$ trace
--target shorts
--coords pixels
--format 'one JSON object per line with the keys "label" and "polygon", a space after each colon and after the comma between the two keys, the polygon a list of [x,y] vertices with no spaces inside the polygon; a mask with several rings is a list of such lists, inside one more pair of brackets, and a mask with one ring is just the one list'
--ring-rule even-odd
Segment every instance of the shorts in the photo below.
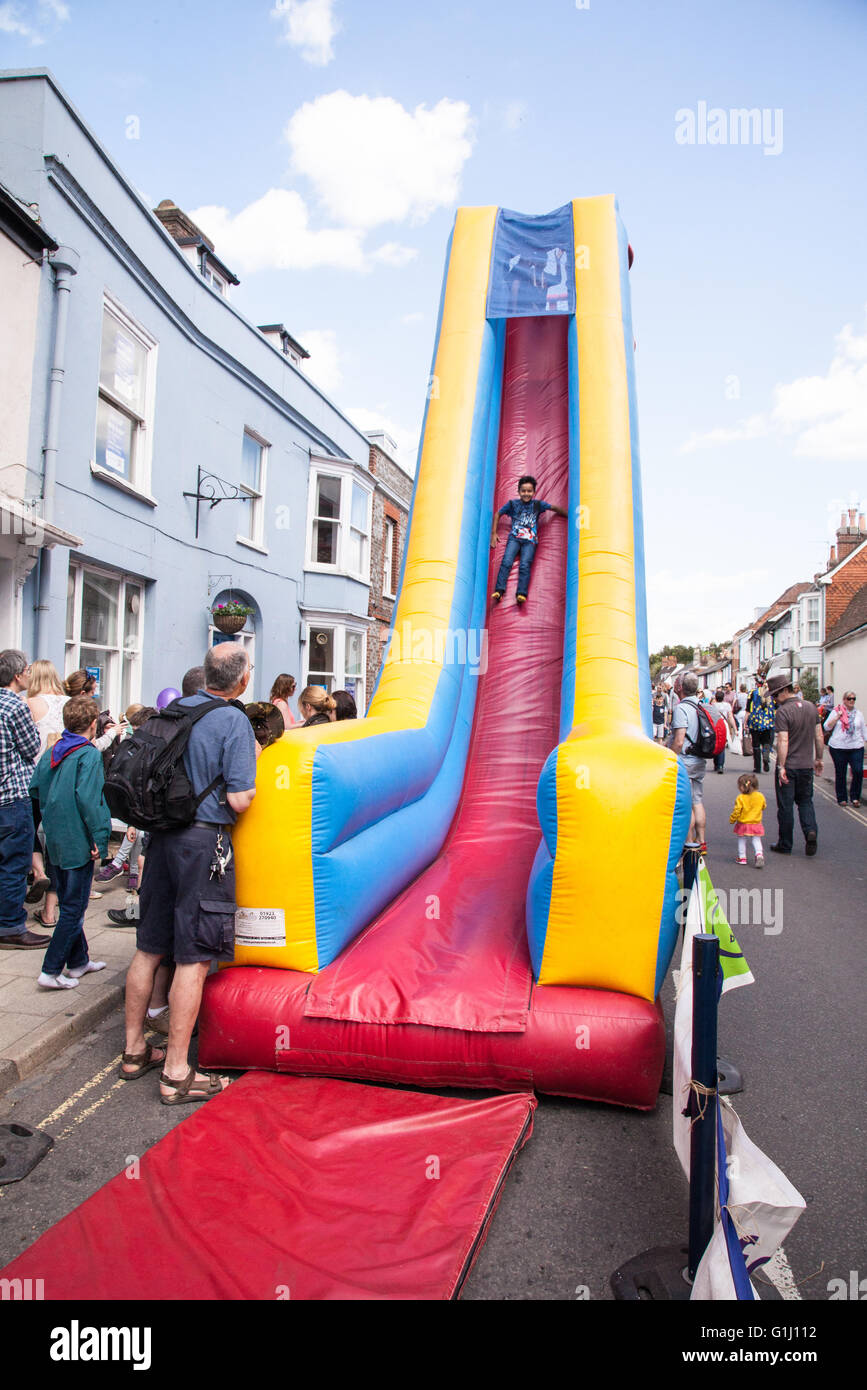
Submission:
{"label": "shorts", "polygon": [[[234,859],[230,861],[222,879],[210,878],[209,873],[217,841],[217,830],[194,825],[175,832],[153,832],[150,837],[147,866],[140,894],[140,917],[137,930],[137,948],[146,953],[171,958],[179,965],[234,959],[235,914],[236,909]],[[231,843],[229,830],[223,830],[224,848]]]}
{"label": "shorts", "polygon": [[703,784],[706,768],[704,759],[688,757],[683,759],[689,780],[692,805],[703,804]]}

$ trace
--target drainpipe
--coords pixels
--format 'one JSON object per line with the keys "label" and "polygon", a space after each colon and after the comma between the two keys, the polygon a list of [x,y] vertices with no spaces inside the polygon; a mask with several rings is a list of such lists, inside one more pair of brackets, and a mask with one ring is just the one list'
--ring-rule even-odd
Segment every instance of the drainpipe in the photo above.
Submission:
{"label": "drainpipe", "polygon": [[[72,278],[77,272],[80,260],[79,254],[69,246],[61,245],[49,257],[55,276],[55,289],[57,305],[46,417],[45,442],[43,448],[43,482],[41,504],[43,521],[53,524],[55,517],[55,486],[62,394],[65,375],[65,359],[69,301]],[[38,654],[40,646],[42,614],[48,611],[50,590],[50,554],[44,545],[40,548],[38,578],[38,596],[34,616],[34,653]]]}

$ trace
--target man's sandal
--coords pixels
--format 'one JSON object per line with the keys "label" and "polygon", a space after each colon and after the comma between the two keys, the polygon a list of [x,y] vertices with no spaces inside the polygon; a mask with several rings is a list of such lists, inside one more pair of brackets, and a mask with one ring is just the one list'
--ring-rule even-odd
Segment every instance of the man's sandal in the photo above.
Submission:
{"label": "man's sandal", "polygon": [[[221,1085],[221,1077],[208,1073],[201,1073],[209,1078],[207,1083],[200,1083],[196,1086],[193,1085],[197,1072],[196,1067],[191,1067],[184,1079],[179,1081],[169,1077],[163,1072],[160,1077],[161,1084],[172,1087],[175,1092],[175,1096],[167,1097],[160,1094],[161,1103],[170,1106],[207,1101],[228,1088]],[[200,1092],[192,1095],[191,1090]]]}
{"label": "man's sandal", "polygon": [[[123,1053],[119,1070],[119,1075],[122,1080],[130,1080],[137,1079],[148,1071],[165,1064],[165,1049],[157,1049],[163,1052],[163,1057],[153,1058],[154,1047],[146,1042],[145,1051],[139,1054]],[[124,1071],[124,1065],[136,1065],[136,1070],[132,1072]]]}

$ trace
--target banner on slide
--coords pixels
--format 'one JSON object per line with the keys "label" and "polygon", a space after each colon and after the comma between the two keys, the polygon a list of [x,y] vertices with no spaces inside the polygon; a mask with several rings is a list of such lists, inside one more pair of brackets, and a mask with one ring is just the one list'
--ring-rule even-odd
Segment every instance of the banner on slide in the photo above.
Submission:
{"label": "banner on slide", "polygon": [[574,313],[576,300],[572,203],[570,203],[546,215],[529,217],[503,208],[498,211],[494,237],[486,312],[488,318],[506,318]]}

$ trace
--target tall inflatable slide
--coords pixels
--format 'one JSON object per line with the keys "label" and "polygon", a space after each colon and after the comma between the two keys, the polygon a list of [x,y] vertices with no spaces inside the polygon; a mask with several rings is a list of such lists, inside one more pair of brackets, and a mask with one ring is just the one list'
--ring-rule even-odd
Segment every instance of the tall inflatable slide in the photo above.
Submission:
{"label": "tall inflatable slide", "polygon": [[[689,791],[674,754],[651,742],[642,522],[627,240],[613,197],[578,199],[547,216],[529,217],[493,207],[459,209],[449,244],[416,484],[390,646],[365,719],[290,731],[259,758],[256,801],[240,820],[235,837],[238,912],[235,963],[208,981],[200,1028],[201,1064],[443,1087],[530,1089],[645,1108],[655,1104],[664,1058],[664,1023],[657,996],[676,941],[676,867],[689,822]],[[515,604],[516,567],[500,605],[490,600],[509,522],[500,517],[497,549],[491,547],[492,520],[526,473],[537,478],[537,497],[568,511],[543,513],[527,603]]]}

